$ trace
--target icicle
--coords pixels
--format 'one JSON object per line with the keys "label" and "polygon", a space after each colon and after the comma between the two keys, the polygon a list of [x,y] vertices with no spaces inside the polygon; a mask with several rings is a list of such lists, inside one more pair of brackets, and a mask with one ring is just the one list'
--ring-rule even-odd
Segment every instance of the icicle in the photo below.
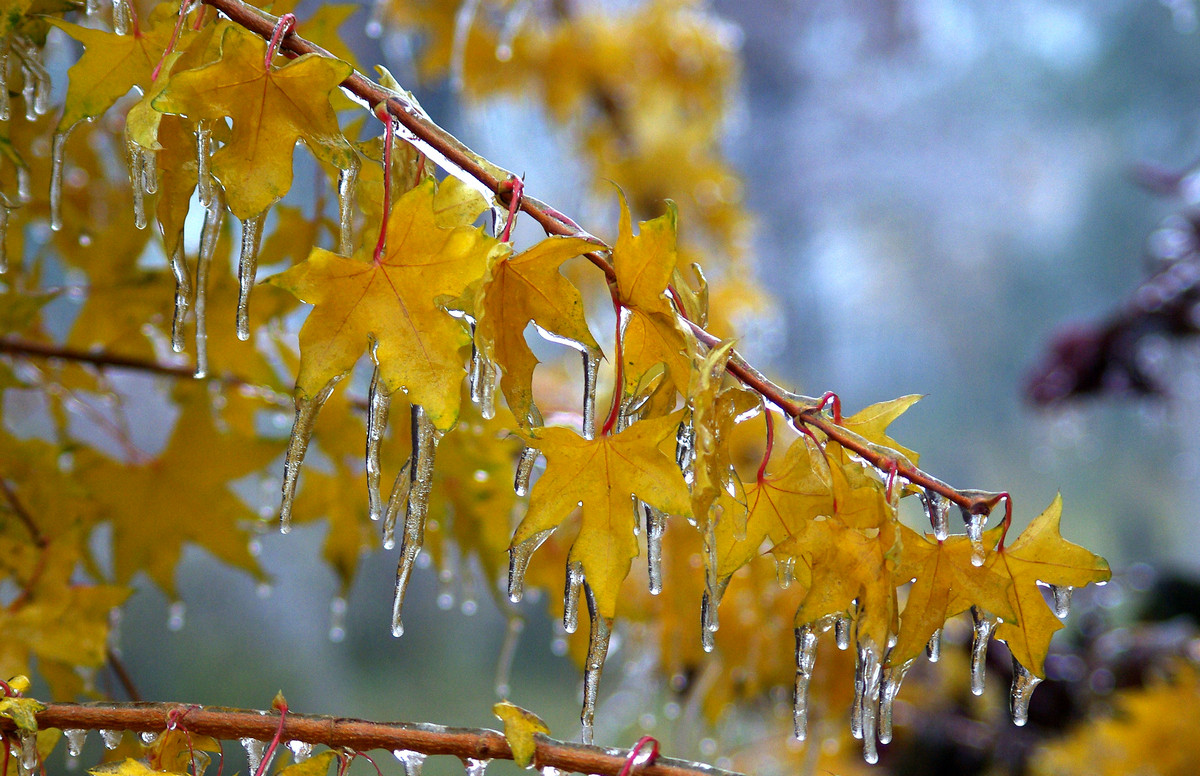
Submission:
{"label": "icicle", "polygon": [[511,672],[525,623],[522,617],[514,613],[509,613],[508,618],[505,638],[498,658],[494,684],[496,696],[504,700],[509,696],[511,688],[510,684]]}
{"label": "icicle", "polygon": [[142,744],[148,746],[152,744],[157,740],[159,733],[156,731],[143,731],[138,734]]}
{"label": "icicle", "polygon": [[87,729],[67,729],[63,732],[67,740],[67,752],[70,757],[79,757],[86,742]]}
{"label": "icicle", "polygon": [[[585,439],[590,440],[595,439],[596,423],[596,398],[601,354],[588,348],[583,348],[582,355],[584,372],[583,403],[582,407],[583,421],[582,433]],[[619,391],[622,387],[618,386],[614,389]]]}
{"label": "icicle", "polygon": [[373,340],[371,347],[372,358],[375,363],[369,390],[365,463],[367,479],[369,516],[372,521],[378,521],[383,517],[384,507],[380,489],[381,469],[380,456],[382,443],[387,424],[391,397],[383,383],[377,357],[377,342]]}
{"label": "icicle", "polygon": [[31,66],[31,58],[25,49],[21,69],[23,80],[22,96],[25,109],[25,119],[30,122],[36,121],[37,115],[35,102],[36,76]]}
{"label": "icicle", "polygon": [[1010,695],[1010,710],[1013,721],[1016,726],[1024,726],[1028,720],[1029,704],[1033,693],[1036,688],[1043,680],[1028,670],[1014,658],[1013,663],[1013,677]]}
{"label": "icicle", "polygon": [[209,121],[201,120],[198,125],[196,132],[197,148],[197,194],[199,201],[202,206],[208,207],[217,191],[210,172],[211,146],[211,127]]}
{"label": "icicle", "polygon": [[659,595],[662,591],[662,548],[663,538],[666,529],[667,515],[650,504],[644,504],[646,531],[648,574],[648,580],[649,592],[653,595]]}
{"label": "icicle", "polygon": [[893,709],[894,701],[904,677],[915,661],[911,659],[899,666],[889,665],[884,671],[882,687],[880,691],[879,706],[879,724],[878,739],[879,743],[886,744],[892,740],[893,724]]}
{"label": "icicle", "polygon": [[338,183],[339,227],[338,253],[344,256],[349,256],[353,250],[353,214],[357,180],[361,164],[357,157],[353,155],[351,168],[340,170]]}
{"label": "icicle", "polygon": [[522,497],[527,495],[534,465],[540,451],[536,447],[524,446],[519,457],[514,480],[514,490],[517,496]]}
{"label": "icicle", "polygon": [[[856,690],[858,694],[855,701],[854,714],[858,721],[858,737],[862,738],[864,760],[871,765],[878,761],[876,742],[881,676],[880,654],[873,641],[868,636],[858,644],[858,659],[856,667]],[[854,717],[852,719],[852,734],[855,733]]]}
{"label": "icicle", "polygon": [[329,640],[334,643],[340,643],[345,639],[346,631],[345,627],[346,623],[347,602],[345,598],[339,595],[333,598],[330,605],[330,626],[328,634]]}
{"label": "icicle", "polygon": [[37,748],[36,734],[28,731],[21,731],[20,736],[20,771],[24,774],[34,774],[38,768],[39,760],[39,754]]}
{"label": "icicle", "polygon": [[949,535],[949,514],[952,503],[938,492],[930,490],[923,490],[919,492],[919,496],[925,508],[926,514],[934,534],[935,539],[940,542],[945,541]]}
{"label": "icicle", "polygon": [[609,647],[612,624],[612,620],[604,617],[599,614],[594,596],[590,587],[585,584],[584,588],[591,621],[588,652],[585,663],[583,708],[581,713],[582,731],[582,742],[589,745],[593,743],[593,726],[600,679]]}
{"label": "icicle", "polygon": [[265,748],[265,742],[254,738],[247,737],[239,739],[247,755],[248,769],[248,773],[257,773],[263,759]]}
{"label": "icicle", "polygon": [[49,204],[50,208],[49,221],[50,228],[54,231],[60,231],[63,225],[62,216],[62,202],[65,161],[65,147],[70,134],[78,124],[78,122],[65,130],[54,132],[51,147],[51,175],[49,195]]}
{"label": "icicle", "polygon": [[580,593],[584,584],[584,574],[582,561],[569,561],[566,568],[566,577],[564,597],[564,608],[563,627],[566,633],[571,634],[576,632],[578,624],[578,613]]}
{"label": "icicle", "polygon": [[931,663],[939,662],[940,656],[942,629],[940,628],[934,631],[927,644],[926,649],[927,657]]}
{"label": "icicle", "polygon": [[705,652],[712,652],[715,647],[715,634],[719,629],[719,621],[718,612],[720,601],[720,590],[714,590],[711,586],[707,586],[702,596],[701,607],[701,626],[702,647]]}
{"label": "icicle", "polygon": [[486,759],[467,758],[463,761],[465,768],[465,776],[485,776],[486,768],[490,760]]}
{"label": "icicle", "polygon": [[147,194],[155,194],[158,189],[158,183],[157,152],[149,148],[142,148],[142,189]]}
{"label": "icicle", "polygon": [[191,280],[187,264],[182,229],[176,239],[176,245],[170,257],[170,266],[176,284],[171,343],[172,350],[177,353],[183,352],[185,345],[184,340],[186,332],[185,327],[186,314],[189,306],[192,291]]}
{"label": "icicle", "polygon": [[167,614],[168,612],[167,629],[173,632],[177,632],[183,629],[186,621],[186,605],[181,601],[174,601],[168,607]]}
{"label": "icicle", "polygon": [[997,624],[997,620],[976,607],[972,607],[971,612],[974,623],[971,653],[971,690],[974,695],[978,696],[983,694],[985,686],[986,656],[988,645],[992,632]]}
{"label": "icicle", "polygon": [[26,205],[32,201],[31,176],[28,166],[21,165],[16,168],[17,193],[19,202]]}
{"label": "icicle", "polygon": [[330,380],[315,397],[296,396],[296,410],[285,459],[285,465],[280,512],[280,532],[286,534],[291,531],[292,512],[299,473],[311,438],[313,427],[317,414],[344,375],[339,375]]}
{"label": "icicle", "polygon": [[410,470],[411,480],[408,494],[406,515],[401,545],[401,556],[398,563],[393,607],[392,626],[392,635],[398,637],[403,633],[401,613],[405,592],[416,559],[422,548],[429,495],[432,487],[433,471],[436,449],[440,435],[420,405],[412,405],[412,465]]}
{"label": "icicle", "polygon": [[679,425],[676,435],[676,462],[688,482],[693,478],[692,471],[695,455],[695,434],[694,427],[689,420]]}
{"label": "icicle", "polygon": [[834,621],[835,641],[837,648],[844,651],[849,648],[850,640],[850,627],[851,621],[847,614],[843,613],[836,616]]}
{"label": "icicle", "polygon": [[131,140],[127,140],[126,145],[130,170],[130,180],[133,196],[134,218],[135,227],[139,229],[145,229],[147,225],[147,220],[144,201],[145,196],[144,181],[144,156],[142,148],[139,144]]}
{"label": "icicle", "polygon": [[795,629],[795,662],[796,668],[793,701],[794,734],[797,740],[805,741],[807,734],[809,687],[813,673],[818,635],[816,628],[809,624]]}
{"label": "icicle", "polygon": [[85,14],[90,17],[98,13],[100,9],[100,0],[86,0],[85,7]]}
{"label": "icicle", "polygon": [[122,35],[127,34],[130,21],[131,9],[130,11],[129,0],[113,0],[112,19],[113,26],[115,34]]}
{"label": "icicle", "polygon": [[8,270],[7,241],[7,233],[9,212],[9,208],[2,202],[0,202],[0,274],[5,274]]}
{"label": "icicle", "polygon": [[535,534],[509,549],[508,594],[509,600],[513,603],[519,603],[523,596],[524,577],[532,555],[549,537],[555,529],[551,528]]}
{"label": "icicle", "polygon": [[0,39],[0,120],[6,121],[10,120],[11,108],[8,87],[8,80],[10,45],[7,39]]}
{"label": "icicle", "polygon": [[425,753],[408,750],[394,750],[393,753],[397,760],[403,765],[405,772],[405,776],[421,776],[422,766],[427,756]]}
{"label": "icicle", "polygon": [[197,261],[194,296],[196,366],[195,375],[198,379],[206,377],[208,371],[206,302],[208,275],[215,252],[224,215],[224,201],[221,191],[214,191],[208,204],[202,229],[200,245]]}
{"label": "icicle", "polygon": [[248,309],[250,293],[255,280],[265,212],[242,220],[242,232],[241,247],[238,268],[239,292],[236,320],[236,329],[238,340],[247,341],[250,336],[250,330]]}
{"label": "icicle", "polygon": [[399,511],[406,506],[411,482],[410,470],[411,466],[411,457],[402,467],[394,482],[392,491],[390,495],[384,517],[382,545],[385,550],[392,550],[395,546],[395,527],[398,517]]}
{"label": "icicle", "polygon": [[[488,419],[493,418],[495,413],[494,394],[496,377],[494,364],[473,346],[469,374],[470,399],[478,407],[483,418]],[[472,333],[475,328],[472,323]]]}
{"label": "icicle", "polygon": [[776,571],[777,581],[780,587],[784,589],[789,588],[794,580],[795,557],[790,556],[781,558],[776,556]]}
{"label": "icicle", "polygon": [[287,746],[292,754],[292,759],[294,763],[301,763],[311,758],[314,746],[312,743],[296,740],[287,741]]}
{"label": "icicle", "polygon": [[1053,607],[1056,617],[1061,620],[1066,619],[1069,613],[1072,596],[1074,588],[1069,585],[1056,585],[1050,584],[1049,588],[1052,595],[1054,605]]}
{"label": "icicle", "polygon": [[115,750],[119,745],[123,735],[123,731],[118,730],[100,729],[100,734],[104,747],[109,750]]}

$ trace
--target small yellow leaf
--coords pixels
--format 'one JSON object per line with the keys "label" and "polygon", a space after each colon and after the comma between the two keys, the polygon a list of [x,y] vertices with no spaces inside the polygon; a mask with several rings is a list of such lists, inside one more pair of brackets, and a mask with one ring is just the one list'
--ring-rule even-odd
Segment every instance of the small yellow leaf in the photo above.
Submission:
{"label": "small yellow leaf", "polygon": [[276,776],[325,776],[328,772],[330,764],[338,754],[330,749],[303,761],[291,764],[279,771]]}
{"label": "small yellow leaf", "polygon": [[13,697],[0,698],[0,717],[5,717],[13,720],[19,730],[29,732],[36,732],[38,727],[35,715],[46,707],[43,704],[33,698]]}
{"label": "small yellow leaf", "polygon": [[504,723],[505,735],[513,754],[514,761],[522,768],[532,767],[536,746],[534,735],[538,733],[550,734],[549,728],[543,720],[535,714],[508,701],[500,701],[493,706],[493,714]]}

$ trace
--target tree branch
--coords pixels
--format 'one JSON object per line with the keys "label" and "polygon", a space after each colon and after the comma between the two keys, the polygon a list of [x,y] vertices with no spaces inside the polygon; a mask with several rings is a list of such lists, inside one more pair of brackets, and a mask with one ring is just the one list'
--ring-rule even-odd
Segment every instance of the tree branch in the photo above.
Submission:
{"label": "tree branch", "polygon": [[[323,716],[288,713],[283,725],[281,740],[294,740],[357,752],[380,749],[390,751],[415,751],[430,755],[445,755],[483,760],[514,758],[505,736],[495,730],[393,722],[389,723]],[[207,708],[165,703],[106,703],[84,704],[55,703],[35,715],[40,728],[126,730],[136,732],[160,732],[167,729],[168,721],[193,733],[226,740],[253,738],[264,741],[273,739],[279,727],[279,712],[221,708]],[[631,751],[568,743],[537,734],[533,763],[536,768],[552,767],[571,772],[615,776],[620,773]],[[639,776],[739,776],[732,772],[699,763],[658,756],[654,762],[638,767]],[[7,733],[16,730],[13,720],[0,717],[0,731]]]}

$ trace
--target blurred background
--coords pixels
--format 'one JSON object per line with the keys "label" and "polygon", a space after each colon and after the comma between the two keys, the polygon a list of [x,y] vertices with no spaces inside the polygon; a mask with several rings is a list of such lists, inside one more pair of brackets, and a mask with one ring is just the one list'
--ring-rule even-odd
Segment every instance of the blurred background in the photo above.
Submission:
{"label": "blurred background", "polygon": [[[1147,570],[1200,571],[1200,433],[1200,352],[1185,343],[1158,341],[1151,355],[1162,365],[1168,395],[1154,399],[1102,398],[1039,411],[1022,396],[1027,372],[1040,360],[1054,331],[1068,321],[1098,321],[1123,303],[1147,274],[1149,236],[1184,203],[1141,190],[1130,177],[1135,164],[1150,161],[1181,171],[1200,158],[1200,45],[1195,6],[1185,0],[832,0],[727,2],[714,4],[739,38],[744,67],[726,135],[726,151],[744,177],[744,197],[756,223],[750,241],[754,272],[775,298],[739,344],[747,355],[793,390],[814,395],[834,389],[849,411],[910,392],[928,396],[893,426],[893,437],[922,453],[922,467],[956,487],[1012,491],[1020,528],[1061,490],[1065,501],[1063,535],[1107,557],[1118,574],[1134,567],[1140,583],[1115,582],[1103,605],[1122,603],[1121,586],[1145,588]],[[285,538],[268,532],[261,540],[261,560],[275,581],[264,588],[193,550],[179,573],[182,612],[149,586],[128,603],[120,630],[123,654],[146,698],[264,708],[282,687],[293,710],[491,727],[490,703],[506,622],[486,595],[442,601],[433,570],[421,569],[409,589],[403,638],[388,633],[394,554],[369,556],[347,601],[343,632],[329,638],[336,580],[318,558],[323,527],[303,526]],[[519,97],[464,107],[445,84],[416,92],[430,114],[495,163],[525,173],[528,191],[588,225],[612,223],[609,202],[593,202],[569,136]],[[565,657],[539,604],[529,604],[509,697],[545,717],[557,737],[572,738],[577,730],[579,673]],[[619,647],[605,675],[596,741],[629,746],[644,729],[670,743],[668,754],[712,760],[717,746],[703,727],[682,731],[662,714],[630,721],[622,709],[641,667],[621,664]],[[385,63],[407,87],[411,42],[357,34],[360,60]],[[371,11],[364,7],[343,30],[365,30]],[[459,772],[457,764],[429,761],[431,773]]]}

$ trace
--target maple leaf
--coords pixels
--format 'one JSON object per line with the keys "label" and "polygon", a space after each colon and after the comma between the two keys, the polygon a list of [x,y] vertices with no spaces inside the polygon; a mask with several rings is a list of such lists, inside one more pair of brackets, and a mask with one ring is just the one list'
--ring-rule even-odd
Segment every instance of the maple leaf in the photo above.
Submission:
{"label": "maple leaf", "polygon": [[743,486],[734,469],[727,441],[738,415],[751,409],[759,403],[758,396],[735,388],[721,390],[726,364],[732,351],[733,342],[729,341],[710,350],[692,374],[688,397],[692,408],[692,427],[695,435],[692,492],[692,511],[703,527],[710,518],[740,531],[745,527],[747,509]]}
{"label": "maple leaf", "polygon": [[1062,502],[1060,493],[1056,495],[1050,505],[1032,521],[1012,544],[988,555],[988,566],[1012,582],[1008,595],[1015,619],[1001,622],[994,636],[1006,642],[1014,658],[1029,671],[1041,678],[1045,678],[1044,663],[1053,633],[1063,627],[1046,602],[1037,583],[1077,586],[1110,580],[1111,574],[1107,561],[1082,547],[1062,539],[1059,528]]}
{"label": "maple leaf", "polygon": [[504,733],[512,751],[515,763],[522,768],[528,768],[532,765],[536,747],[535,735],[539,733],[548,735],[551,731],[544,721],[534,713],[507,701],[501,701],[493,705],[493,714],[504,723]]}
{"label": "maple leaf", "polygon": [[[893,665],[900,665],[919,655],[935,631],[942,627],[946,620],[975,606],[1002,618],[1014,617],[1008,598],[1009,581],[990,568],[974,566],[971,561],[974,550],[966,536],[952,536],[942,542],[933,541],[904,526],[900,526],[901,560],[896,575],[898,582],[915,578],[900,619],[900,629],[889,659]],[[1000,537],[1001,526],[984,533],[984,544],[989,550],[994,548]]]}
{"label": "maple leaf", "polygon": [[659,449],[660,444],[675,433],[679,420],[675,415],[638,421],[620,433],[588,440],[565,428],[538,428],[525,440],[540,449],[546,458],[546,469],[533,488],[527,513],[517,528],[512,541],[514,547],[534,535],[558,526],[578,505],[582,505],[582,523],[568,559],[583,563],[585,577],[593,592],[600,617],[614,618],[621,581],[628,575],[632,559],[638,555],[636,533],[638,515],[633,503],[634,496],[670,515],[687,517],[691,514],[688,488],[676,463]]}
{"label": "maple leaf", "polygon": [[404,388],[410,401],[423,407],[434,424],[445,431],[454,425],[461,401],[459,385],[466,370],[460,350],[471,341],[462,324],[447,313],[437,300],[459,297],[486,272],[490,263],[509,251],[508,246],[483,233],[482,229],[460,226],[451,229],[438,226],[434,205],[437,186],[431,179],[408,192],[395,203],[388,220],[386,252],[375,262],[371,246],[362,246],[353,257],[344,257],[323,249],[314,249],[307,260],[267,280],[315,306],[300,331],[301,360],[295,389],[304,396],[315,397],[330,380],[349,371],[374,339],[381,380],[389,393]]}
{"label": "maple leaf", "polygon": [[171,75],[169,84],[151,104],[161,113],[182,114],[194,120],[232,118],[233,126],[230,140],[213,154],[212,171],[225,188],[229,210],[240,219],[257,216],[285,194],[291,187],[293,146],[302,138],[312,150],[343,168],[351,167],[353,150],[340,131],[328,95],[352,70],[346,62],[314,55],[304,55],[276,69],[264,63],[267,41],[239,27],[230,25],[225,31],[220,42],[220,59],[205,66]]}
{"label": "maple leaf", "polygon": [[476,323],[475,340],[481,355],[502,367],[501,387],[515,417],[524,423],[532,404],[532,375],[538,360],[526,343],[524,332],[530,320],[547,331],[576,342],[594,351],[600,351],[587,325],[582,299],[577,288],[558,271],[561,264],[569,259],[595,249],[594,244],[581,239],[552,237],[541,241],[528,250],[496,262],[489,277],[480,287],[475,303]]}

